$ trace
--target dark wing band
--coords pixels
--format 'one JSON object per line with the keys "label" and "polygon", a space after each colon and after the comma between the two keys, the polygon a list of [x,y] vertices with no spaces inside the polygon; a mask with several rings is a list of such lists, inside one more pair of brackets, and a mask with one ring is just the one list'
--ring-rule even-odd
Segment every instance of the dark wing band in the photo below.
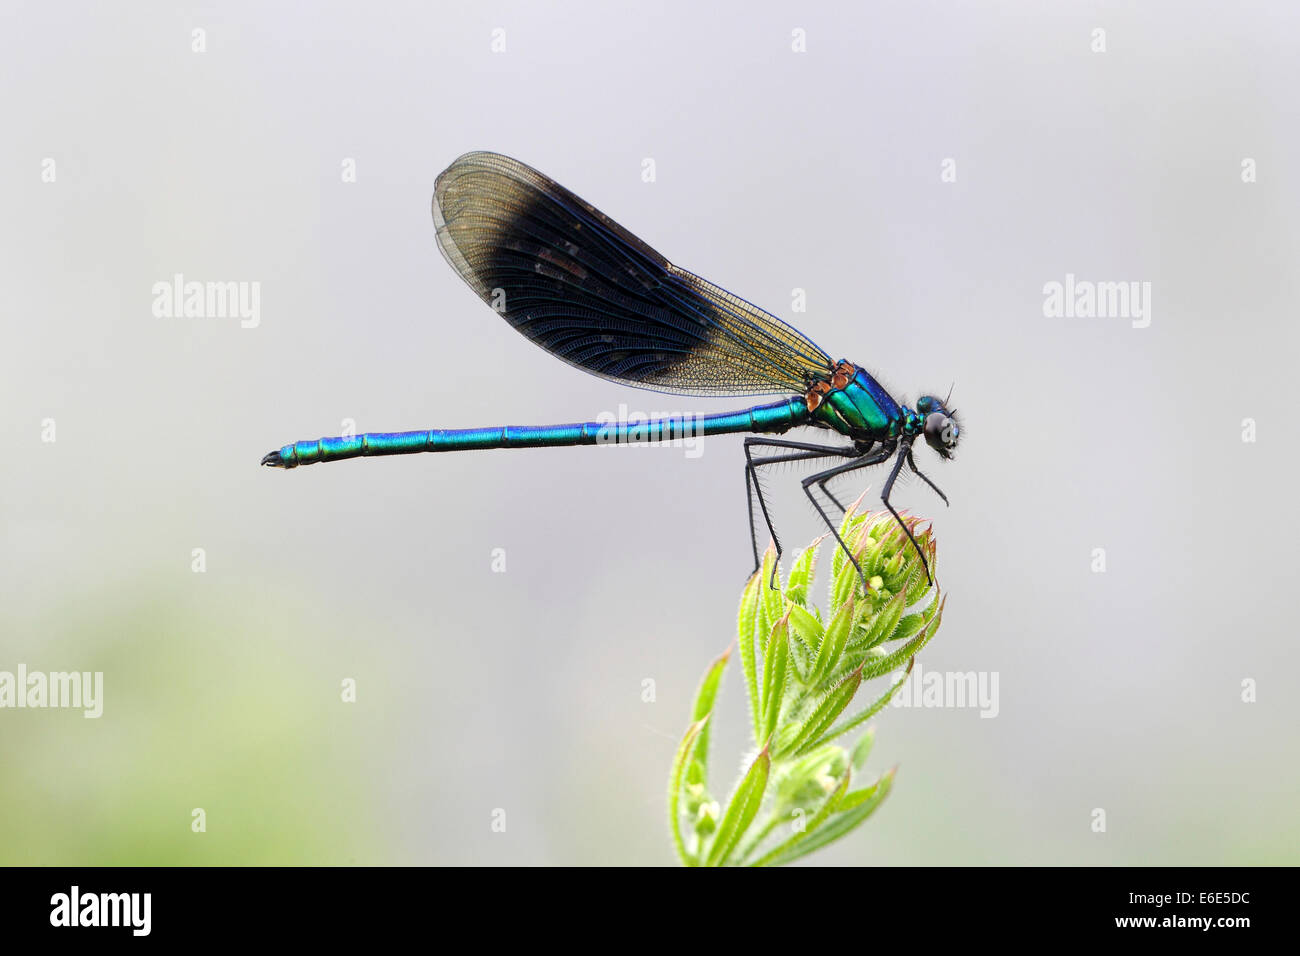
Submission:
{"label": "dark wing band", "polygon": [[827,376],[833,363],[811,340],[774,316],[671,263],[636,236],[546,176],[513,159],[490,152],[473,152],[460,157],[437,178],[432,211],[442,254],[476,293],[524,335],[562,360],[603,378],[659,391],[698,395],[800,393],[813,381]]}

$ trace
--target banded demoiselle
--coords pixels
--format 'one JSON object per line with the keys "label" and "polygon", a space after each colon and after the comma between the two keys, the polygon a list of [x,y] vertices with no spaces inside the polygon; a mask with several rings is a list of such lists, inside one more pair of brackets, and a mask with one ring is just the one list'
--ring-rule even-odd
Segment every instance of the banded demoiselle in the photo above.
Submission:
{"label": "banded demoiselle", "polygon": [[[551,354],[591,374],[629,386],[690,396],[786,394],[782,400],[732,412],[631,422],[437,429],[328,438],[286,445],[262,458],[262,465],[285,468],[357,457],[433,452],[665,441],[715,434],[744,433],[746,491],[756,571],[760,561],[753,506],[754,497],[780,557],[781,549],[757,475],[760,468],[780,463],[832,459],[840,462],[802,479],[802,489],[860,575],[860,564],[842,539],[814,488],[842,512],[844,507],[826,485],[832,479],[894,458],[880,497],[925,562],[925,554],[889,498],[904,463],[947,502],[947,498],[915,465],[912,448],[919,436],[944,459],[952,458],[961,431],[947,400],[925,394],[910,408],[899,403],[866,370],[847,360],[834,361],[805,335],[766,311],[673,264],[638,237],[556,182],[521,162],[496,153],[477,150],[460,157],[436,178],[432,207],[438,243],[444,257],[470,287],[516,329]],[[771,439],[797,426],[833,431],[850,443],[828,444]]]}

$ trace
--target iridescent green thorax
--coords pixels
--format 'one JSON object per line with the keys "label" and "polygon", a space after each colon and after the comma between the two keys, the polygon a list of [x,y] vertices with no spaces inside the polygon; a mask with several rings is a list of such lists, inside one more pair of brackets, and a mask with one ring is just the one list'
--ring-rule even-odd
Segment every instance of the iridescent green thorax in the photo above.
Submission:
{"label": "iridescent green thorax", "polygon": [[846,361],[840,361],[834,370],[830,381],[816,384],[806,395],[813,419],[857,441],[879,441],[896,438],[910,428],[918,430],[923,424],[923,419],[918,426],[913,420],[920,418],[912,410],[902,408],[877,381],[864,370]]}
{"label": "iridescent green thorax", "polygon": [[902,410],[904,417],[902,428],[903,435],[913,436],[921,434],[924,430],[925,422],[925,416],[912,409],[904,406]]}

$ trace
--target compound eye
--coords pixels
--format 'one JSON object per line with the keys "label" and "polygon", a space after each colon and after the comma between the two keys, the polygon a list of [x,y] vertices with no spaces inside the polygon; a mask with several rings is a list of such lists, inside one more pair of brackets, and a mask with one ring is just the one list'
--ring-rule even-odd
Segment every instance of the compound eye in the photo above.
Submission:
{"label": "compound eye", "polygon": [[945,453],[956,447],[959,435],[957,423],[949,417],[939,412],[933,412],[927,416],[924,428],[924,433],[927,443],[938,452]]}

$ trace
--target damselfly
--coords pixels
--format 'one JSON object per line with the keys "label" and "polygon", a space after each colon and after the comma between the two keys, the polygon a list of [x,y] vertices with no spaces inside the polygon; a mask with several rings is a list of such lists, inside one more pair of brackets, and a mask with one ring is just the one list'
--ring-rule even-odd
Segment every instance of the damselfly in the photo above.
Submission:
{"label": "damselfly", "polygon": [[[266,454],[261,464],[282,468],[366,456],[489,449],[589,445],[603,442],[672,441],[703,435],[746,432],[744,473],[756,570],[760,561],[753,506],[755,496],[779,557],[782,552],[758,478],[758,469],[779,463],[831,459],[839,463],[802,479],[803,491],[860,574],[862,570],[814,489],[842,512],[844,507],[826,485],[834,478],[894,459],[880,496],[925,563],[924,552],[889,498],[904,464],[947,502],[946,496],[915,466],[912,444],[919,436],[944,459],[951,459],[960,435],[959,422],[945,400],[925,394],[911,408],[898,403],[864,368],[846,360],[835,361],[802,333],[770,314],[670,262],[636,236],[551,179],[515,159],[482,150],[461,156],[436,179],[432,213],[442,254],[473,290],[521,333],[553,355],[592,374],[623,384],[663,392],[704,396],[786,394],[782,400],[732,412],[631,422],[443,429],[357,435],[298,442]],[[850,443],[826,444],[770,438],[801,426],[833,431]],[[498,387],[490,362],[483,362],[485,387]]]}

